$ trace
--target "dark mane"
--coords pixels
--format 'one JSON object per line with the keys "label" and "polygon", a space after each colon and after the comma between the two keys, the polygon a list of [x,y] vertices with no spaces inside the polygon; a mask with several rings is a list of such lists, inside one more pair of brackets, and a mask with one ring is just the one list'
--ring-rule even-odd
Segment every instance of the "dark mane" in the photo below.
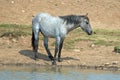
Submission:
{"label": "dark mane", "polygon": [[67,21],[67,24],[79,24],[80,22],[80,18],[83,18],[89,20],[87,16],[83,15],[79,16],[75,15],[70,15],[66,16],[58,16],[65,21]]}
{"label": "dark mane", "polygon": [[78,24],[79,23],[78,16],[74,15],[70,15],[66,16],[58,16],[65,21],[67,21],[67,24]]}

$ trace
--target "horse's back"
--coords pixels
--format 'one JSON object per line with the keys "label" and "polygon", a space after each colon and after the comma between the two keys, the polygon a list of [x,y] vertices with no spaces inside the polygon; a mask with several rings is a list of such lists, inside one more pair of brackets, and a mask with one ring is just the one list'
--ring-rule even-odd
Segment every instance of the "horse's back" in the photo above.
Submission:
{"label": "horse's back", "polygon": [[47,13],[41,13],[39,14],[38,14],[32,19],[36,22],[40,22],[38,23],[42,26],[40,27],[48,27],[46,28],[52,27],[50,28],[60,26],[62,22],[62,20],[58,17],[53,16]]}
{"label": "horse's back", "polygon": [[38,22],[43,18],[50,16],[50,14],[46,13],[40,13],[35,16],[34,17],[32,20],[34,22]]}
{"label": "horse's back", "polygon": [[56,33],[56,30],[60,28],[62,24],[62,20],[58,17],[53,16],[47,13],[41,13],[37,15],[33,18],[33,24],[37,24],[35,23],[39,24],[39,28],[42,32],[44,35],[48,36],[55,37]]}

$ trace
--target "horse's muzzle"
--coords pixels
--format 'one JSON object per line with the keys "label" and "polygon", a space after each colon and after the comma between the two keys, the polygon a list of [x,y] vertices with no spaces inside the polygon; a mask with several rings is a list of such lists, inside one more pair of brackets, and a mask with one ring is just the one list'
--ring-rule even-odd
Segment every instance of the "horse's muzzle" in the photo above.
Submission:
{"label": "horse's muzzle", "polygon": [[86,33],[89,35],[92,35],[92,31]]}

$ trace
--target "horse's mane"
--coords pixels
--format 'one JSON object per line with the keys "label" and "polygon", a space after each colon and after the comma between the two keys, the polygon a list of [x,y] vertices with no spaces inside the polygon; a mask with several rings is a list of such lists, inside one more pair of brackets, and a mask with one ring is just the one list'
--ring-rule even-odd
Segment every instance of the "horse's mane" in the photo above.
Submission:
{"label": "horse's mane", "polygon": [[74,15],[68,15],[66,16],[59,16],[60,18],[67,22],[67,24],[78,24],[79,23],[78,16]]}
{"label": "horse's mane", "polygon": [[83,18],[88,20],[89,22],[89,18],[85,15],[68,15],[66,16],[59,16],[60,18],[67,22],[67,24],[79,24],[80,22],[80,18]]}

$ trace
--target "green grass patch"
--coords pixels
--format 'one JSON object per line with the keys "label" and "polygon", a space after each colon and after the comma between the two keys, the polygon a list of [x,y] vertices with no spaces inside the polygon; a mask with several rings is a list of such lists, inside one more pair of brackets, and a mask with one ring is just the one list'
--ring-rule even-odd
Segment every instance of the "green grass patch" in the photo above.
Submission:
{"label": "green grass patch", "polygon": [[4,37],[15,38],[19,38],[20,36],[24,36],[31,35],[31,26],[29,25],[25,25],[11,24],[0,24],[0,37]]}
{"label": "green grass patch", "polygon": [[[116,30],[102,29],[93,29],[94,32],[93,35],[89,36],[83,31],[79,28],[74,30],[68,34],[66,40],[65,38],[64,47],[65,48],[67,49],[68,47],[69,49],[74,48],[74,45],[78,43],[80,41],[91,41],[96,45],[100,45],[111,46],[120,45],[120,30]],[[6,37],[15,38],[19,38],[21,36],[26,36],[30,35],[31,37],[31,30],[32,32],[31,27],[31,25],[27,25],[11,24],[0,24],[0,37]],[[43,40],[43,38],[40,34],[40,40]],[[55,43],[50,44],[52,45]]]}
{"label": "green grass patch", "polygon": [[114,52],[119,53],[120,53],[120,46],[115,46],[114,48]]}
{"label": "green grass patch", "polygon": [[84,32],[80,29],[77,29],[73,31],[69,34],[68,33],[67,40],[65,40],[65,45],[66,47],[64,48],[69,47],[71,48],[75,46],[72,46],[76,44],[80,41],[92,41],[95,45],[99,45],[110,46],[120,45],[120,30],[114,30],[100,29],[93,29],[94,31],[93,35],[89,36]]}

